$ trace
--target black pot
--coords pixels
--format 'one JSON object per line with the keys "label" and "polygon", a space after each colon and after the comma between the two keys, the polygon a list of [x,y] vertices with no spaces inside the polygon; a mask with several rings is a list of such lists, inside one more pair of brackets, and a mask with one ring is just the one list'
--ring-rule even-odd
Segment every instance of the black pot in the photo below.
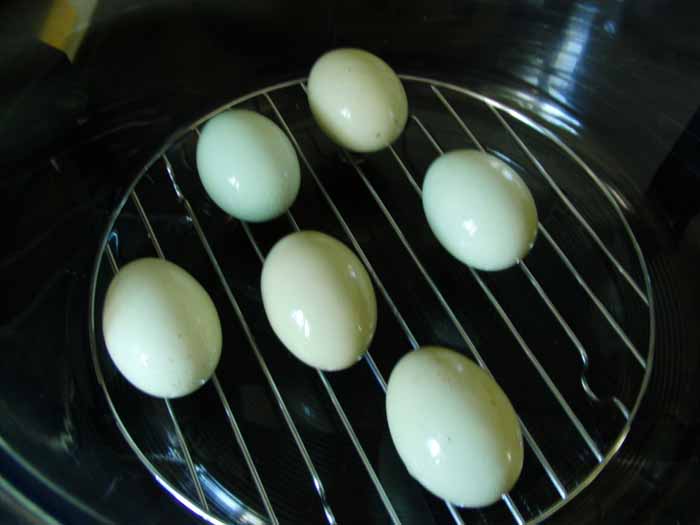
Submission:
{"label": "black pot", "polygon": [[[5,241],[0,267],[6,300],[0,313],[3,364],[0,378],[0,517],[11,523],[182,523],[266,519],[265,509],[215,389],[210,385],[169,407],[128,387],[104,353],[99,323],[102,296],[111,275],[105,250],[108,245],[119,263],[154,253],[141,216],[128,192],[134,187],[167,256],[193,273],[212,294],[224,321],[226,347],[217,375],[281,523],[322,523],[328,518],[272,389],[182,202],[174,194],[162,156],[166,155],[209,241],[325,489],[329,506],[341,523],[390,523],[386,508],[321,381],[285,353],[262,315],[258,286],[260,263],[239,223],[226,219],[207,198],[195,175],[193,121],[250,92],[305,76],[319,54],[338,46],[362,47],[379,55],[403,75],[413,111],[445,149],[474,146],[428,87],[435,82],[489,151],[500,156],[522,174],[536,196],[542,222],[639,353],[636,359],[541,231],[527,266],[589,355],[586,371],[573,340],[520,268],[482,277],[512,324],[512,328],[469,273],[441,251],[427,229],[416,196],[389,152],[347,159],[315,127],[298,84],[269,92],[324,186],[419,341],[470,350],[456,324],[464,329],[511,398],[558,480],[557,484],[532,448],[512,497],[486,509],[461,511],[465,523],[534,523],[547,517],[552,523],[696,523],[700,517],[693,500],[699,488],[698,409],[700,281],[697,270],[700,253],[699,92],[697,8],[692,2],[525,2],[369,3],[197,2],[186,5],[124,1],[79,8],[63,2],[0,7],[3,93],[0,133]],[[452,523],[451,511],[408,477],[386,433],[382,393],[365,364],[329,377],[372,468],[402,523]],[[306,167],[300,196],[292,211],[302,227],[320,229],[353,244]],[[371,350],[383,377],[410,345],[389,304],[380,294],[380,328]],[[549,184],[535,163],[474,93],[488,98],[638,286],[638,294]],[[436,152],[414,120],[394,148],[419,181]],[[357,174],[355,162],[367,176],[456,317],[454,321]],[[558,402],[511,328],[515,329],[599,448],[599,458]],[[281,219],[252,229],[263,253],[291,226]],[[252,109],[278,118],[268,101],[259,97],[244,101]],[[192,470],[210,509],[203,512]],[[641,247],[641,263],[624,221]]]}

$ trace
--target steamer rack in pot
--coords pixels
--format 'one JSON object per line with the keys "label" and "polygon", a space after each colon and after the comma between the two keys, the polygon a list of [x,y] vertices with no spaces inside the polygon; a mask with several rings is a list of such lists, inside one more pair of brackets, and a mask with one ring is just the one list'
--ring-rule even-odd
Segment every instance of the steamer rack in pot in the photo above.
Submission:
{"label": "steamer rack in pot", "polygon": [[[649,277],[643,255],[624,213],[631,205],[606,176],[604,166],[593,168],[538,120],[479,93],[447,83],[402,75],[412,113],[403,136],[387,150],[361,158],[337,149],[316,128],[308,110],[304,80],[291,81],[245,95],[200,120],[164,146],[138,176],[114,212],[98,253],[91,288],[89,327],[95,371],[117,425],[134,453],[167,492],[189,509],[210,523],[395,523],[428,525],[432,523],[541,523],[583,490],[614,457],[629,430],[650,378],[654,341],[654,314]],[[383,402],[387,376],[402,354],[421,344],[439,344],[457,349],[487,368],[511,399],[520,419],[526,448],[523,474],[513,490],[499,503],[484,509],[459,509],[427,493],[405,471],[388,436]],[[135,390],[116,371],[104,347],[100,318],[106,287],[119,266],[135,258],[157,254],[183,266],[208,289],[221,315],[224,333],[222,360],[210,383],[189,397],[170,401],[154,399]],[[373,280],[379,301],[378,332],[365,359],[346,372],[325,374],[295,361],[275,338],[265,318],[259,292],[260,270],[265,254],[279,237],[299,228],[323,230],[351,246],[365,264]],[[540,220],[537,243],[528,257],[512,269],[490,274],[473,271],[447,255],[430,233],[421,208],[420,187],[427,165],[441,152],[459,147],[478,148],[499,156],[520,173],[536,199]],[[208,199],[195,172],[194,151],[200,126],[215,114],[231,107],[245,107],[264,113],[280,125],[295,146],[302,165],[302,190],[293,208],[280,219],[262,225],[244,224],[225,216]]]}

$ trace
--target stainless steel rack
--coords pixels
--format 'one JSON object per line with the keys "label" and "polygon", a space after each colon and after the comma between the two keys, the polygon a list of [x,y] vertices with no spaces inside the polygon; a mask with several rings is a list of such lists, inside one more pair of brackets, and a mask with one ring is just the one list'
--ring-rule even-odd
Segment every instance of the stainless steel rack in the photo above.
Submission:
{"label": "stainless steel rack", "polygon": [[[522,419],[520,423],[527,446],[551,483],[557,496],[546,509],[534,515],[522,512],[508,493],[502,497],[502,502],[516,524],[541,522],[574,497],[593,480],[617,452],[627,434],[647,385],[653,359],[654,325],[653,303],[648,273],[640,247],[625,216],[609,188],[575,152],[548,129],[529,117],[497,101],[459,86],[414,76],[401,76],[410,95],[412,85],[428,87],[435,97],[435,103],[449,114],[472,146],[484,151],[484,146],[444,93],[473,100],[485,106],[505,132],[524,154],[596,247],[648,311],[648,348],[642,350],[635,345],[602,299],[598,297],[545,224],[539,223],[539,242],[546,242],[597,309],[603,322],[609,325],[643,372],[634,404],[630,407],[614,396],[609,399],[617,408],[624,422],[617,431],[617,438],[604,449],[594,439],[519,331],[515,323],[480,273],[470,268],[469,272],[537,374],[594,457],[596,464],[572,486],[565,484]],[[225,517],[211,510],[199,474],[172,403],[164,400],[196,497],[184,493],[150,460],[130,433],[112,399],[109,382],[105,379],[100,362],[104,347],[101,334],[97,333],[95,316],[102,298],[98,296],[98,278],[107,263],[114,273],[119,269],[110,243],[112,230],[128,201],[134,206],[158,257],[167,257],[137,191],[141,178],[163,167],[173,194],[189,221],[234,312],[291,436],[306,467],[327,523],[339,523],[313,457],[300,433],[254,334],[218,260],[194,208],[183,191],[167,151],[191,133],[198,134],[200,125],[219,112],[253,100],[265,101],[292,142],[305,169],[305,175],[312,182],[338,222],[347,239],[366,267],[380,295],[414,350],[419,344],[395,299],[391,295],[315,168],[301,147],[292,124],[286,120],[274,98],[279,91],[295,90],[302,98],[306,89],[303,79],[280,84],[245,95],[197,121],[179,137],[166,144],[135,180],[113,214],[98,253],[92,280],[89,324],[91,345],[96,374],[118,426],[131,448],[160,484],[182,504],[211,523],[281,523],[231,405],[215,374],[211,382],[222,405],[231,430],[263,506],[264,515],[245,505],[234,505]],[[572,160],[611,206],[638,262],[643,281],[640,285],[619,261],[549,172],[511,125],[512,120],[519,121],[549,140],[562,154]],[[459,334],[471,356],[488,372],[487,355],[479,350],[435,281],[356,157],[344,151],[339,152],[359,178],[441,307],[446,317]],[[382,503],[390,522],[400,524],[401,520],[367,453],[326,374],[317,370],[319,380]],[[593,403],[602,401],[589,385],[587,375],[590,354],[527,263],[520,260],[518,267],[578,352],[581,362],[581,387]],[[413,173],[394,147],[388,149],[407,182],[420,197],[421,189]],[[418,114],[413,113],[411,120],[438,156],[444,150]],[[364,359],[381,390],[386,391],[386,381],[369,350]],[[242,223],[242,228],[261,262],[265,257],[249,224]],[[463,511],[446,502],[449,514],[456,524],[469,523]],[[285,215],[292,230],[299,230],[300,226],[291,210]]]}

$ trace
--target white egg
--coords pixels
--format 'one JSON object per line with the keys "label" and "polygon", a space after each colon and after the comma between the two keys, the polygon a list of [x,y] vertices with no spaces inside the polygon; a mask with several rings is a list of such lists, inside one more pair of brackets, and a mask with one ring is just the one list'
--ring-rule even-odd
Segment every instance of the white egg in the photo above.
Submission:
{"label": "white egg", "polygon": [[478,507],[491,504],[511,489],[519,477],[523,463],[523,447],[521,433],[516,415],[506,395],[487,373],[467,358],[451,350],[439,347],[423,347],[404,356],[393,369],[388,384],[386,408],[391,437],[401,458],[411,475],[432,493],[459,506]]}
{"label": "white egg", "polygon": [[362,263],[350,249],[336,239],[320,232],[304,231],[288,235],[276,243],[265,260],[261,278],[262,297],[266,314],[275,333],[286,347],[299,359],[310,366],[329,371],[344,369],[356,363],[366,352],[374,334],[377,316],[376,298],[371,281]]}
{"label": "white egg", "polygon": [[489,154],[474,150],[457,150],[442,155],[430,165],[423,183],[423,207],[430,227],[441,244],[455,257],[464,263],[480,270],[493,271],[505,269],[525,257],[534,243],[537,231],[538,219],[534,200],[528,188],[520,176],[501,160]]}
{"label": "white egg", "polygon": [[202,129],[197,145],[196,156],[199,175],[210,198],[227,213],[241,220],[253,222],[260,222],[272,219],[287,211],[297,197],[300,184],[300,168],[295,150],[286,134],[271,120],[257,113],[246,110],[231,110],[220,113],[209,120]]}
{"label": "white egg", "polygon": [[321,129],[338,145],[356,152],[370,152],[382,149],[392,143],[401,133],[405,126],[408,114],[408,105],[405,91],[399,78],[387,64],[375,55],[359,49],[336,49],[321,56],[312,67],[308,82],[308,97],[311,110]]}
{"label": "white egg", "polygon": [[128,381],[141,390],[153,396],[171,398],[187,395],[203,385],[212,375],[219,361],[222,344],[222,332],[218,313],[208,293],[191,275],[177,265],[161,259],[143,258],[127,264],[116,275],[108,287],[103,310],[103,333],[108,352],[116,366]]}

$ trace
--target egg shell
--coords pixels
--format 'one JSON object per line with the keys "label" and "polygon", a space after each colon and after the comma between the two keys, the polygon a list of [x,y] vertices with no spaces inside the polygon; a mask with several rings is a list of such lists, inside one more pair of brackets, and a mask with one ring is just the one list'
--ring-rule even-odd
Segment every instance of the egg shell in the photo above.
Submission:
{"label": "egg shell", "polygon": [[408,117],[408,104],[404,87],[395,72],[380,58],[364,50],[344,48],[330,51],[319,58],[313,66],[308,81],[308,98],[311,111],[320,128],[338,145],[356,152],[372,152],[385,148],[399,136],[404,128]]}
{"label": "egg shell", "polygon": [[213,117],[204,125],[197,144],[196,159],[199,176],[208,195],[222,210],[240,220],[258,222],[270,220],[286,212],[296,199],[300,185],[300,169],[295,149],[287,136],[276,124],[266,117],[252,111],[237,109],[222,112]]}
{"label": "egg shell", "polygon": [[205,289],[185,270],[168,261],[154,258],[144,258],[133,261],[121,268],[109,285],[104,303],[103,316],[103,333],[109,355],[118,369],[129,382],[146,393],[157,397],[172,398],[184,396],[199,388],[211,377],[220,359],[222,343],[222,332],[219,316],[214,304]]}
{"label": "egg shell", "polygon": [[491,504],[512,488],[519,476],[523,466],[523,444],[517,417],[508,398],[492,378],[482,369],[461,354],[442,347],[423,347],[404,356],[393,369],[388,383],[386,406],[390,434],[398,452],[410,474],[432,493],[458,506],[479,507]]}
{"label": "egg shell", "polygon": [[290,234],[277,242],[265,260],[261,278],[262,299],[268,319],[275,333],[292,354],[308,365],[327,371],[344,369],[356,363],[366,352],[375,332],[377,313],[376,299],[370,278],[361,262],[349,248],[331,236],[316,231],[303,231]]}
{"label": "egg shell", "polygon": [[424,180],[422,200],[425,214],[431,229],[442,245],[455,257],[464,263],[479,270],[494,271],[506,269],[524,258],[534,244],[538,226],[537,210],[531,193],[522,178],[501,160],[480,150],[454,150],[437,158],[429,167]]}

